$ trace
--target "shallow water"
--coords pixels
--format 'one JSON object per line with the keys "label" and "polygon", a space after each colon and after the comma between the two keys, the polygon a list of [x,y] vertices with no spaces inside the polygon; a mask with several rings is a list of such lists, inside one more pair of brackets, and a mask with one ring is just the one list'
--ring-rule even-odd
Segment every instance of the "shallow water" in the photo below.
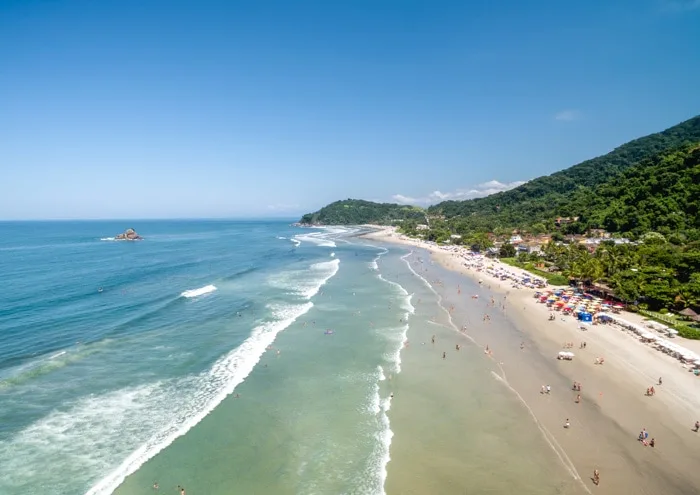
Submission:
{"label": "shallow water", "polygon": [[[483,310],[475,305],[448,315],[450,289],[427,281],[451,276],[425,260],[425,281],[419,277],[418,255],[393,246],[371,246],[346,229],[300,230],[275,222],[153,222],[133,225],[147,240],[137,243],[103,241],[126,226],[99,222],[3,224],[0,267],[12,282],[0,289],[9,306],[0,308],[0,468],[0,493],[109,493],[142,494],[157,481],[163,491],[185,486],[189,493],[223,494],[238,493],[505,493],[516,488],[520,494],[574,493],[571,478],[519,401],[498,377],[502,370],[483,356],[482,349],[457,332],[454,325],[478,326]],[[494,314],[491,324],[502,330],[492,346],[518,339],[518,333],[504,317]],[[480,289],[464,285],[464,294]],[[435,347],[428,340],[433,333],[438,338]]]}

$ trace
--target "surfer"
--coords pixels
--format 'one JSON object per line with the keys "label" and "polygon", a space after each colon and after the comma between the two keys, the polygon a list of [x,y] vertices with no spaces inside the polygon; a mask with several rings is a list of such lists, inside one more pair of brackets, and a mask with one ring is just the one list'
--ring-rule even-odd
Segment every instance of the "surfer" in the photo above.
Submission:
{"label": "surfer", "polygon": [[98,288],[98,293],[102,293],[103,292],[103,288],[101,287]]}
{"label": "surfer", "polygon": [[159,488],[158,482],[154,482],[153,487],[154,490],[158,490]]}

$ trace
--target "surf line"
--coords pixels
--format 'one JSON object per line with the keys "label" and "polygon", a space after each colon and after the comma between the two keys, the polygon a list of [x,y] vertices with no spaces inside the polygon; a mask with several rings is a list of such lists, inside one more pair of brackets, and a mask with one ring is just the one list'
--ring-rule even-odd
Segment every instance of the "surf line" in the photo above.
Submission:
{"label": "surf line", "polygon": [[[574,479],[579,482],[586,492],[590,494],[592,493],[583,481],[573,463],[564,450],[551,433],[538,419],[523,397],[509,384],[504,370],[498,362],[493,360],[500,372],[500,375],[491,369],[491,373],[498,382],[506,386],[519,400],[529,413],[547,443],[557,456],[562,464],[572,477]],[[450,313],[442,304],[443,298],[424,277],[419,274],[410,266],[410,262],[406,259],[414,253],[412,251],[401,258],[406,264],[411,272],[416,276],[421,279],[426,286],[436,295],[438,306],[446,313],[450,326],[456,331],[464,335],[473,343],[477,346],[481,347],[473,337],[465,333],[459,332],[459,328],[455,324]]]}

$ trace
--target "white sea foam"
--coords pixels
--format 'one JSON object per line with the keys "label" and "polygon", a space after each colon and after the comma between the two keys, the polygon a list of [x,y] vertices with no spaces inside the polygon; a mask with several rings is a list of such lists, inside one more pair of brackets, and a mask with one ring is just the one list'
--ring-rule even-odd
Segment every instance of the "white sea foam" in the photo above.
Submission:
{"label": "white sea foam", "polygon": [[114,241],[117,239],[114,237],[107,237],[103,238],[100,238],[101,241]]}
{"label": "white sea foam", "polygon": [[206,286],[200,288],[183,291],[180,295],[186,298],[191,298],[213,292],[217,290],[216,286],[210,284]]}
{"label": "white sea foam", "polygon": [[333,252],[329,255],[332,257],[335,257],[335,252]]}
{"label": "white sea foam", "polygon": [[378,429],[376,435],[376,440],[370,463],[370,468],[373,472],[373,478],[378,479],[376,493],[383,495],[386,493],[384,487],[387,476],[387,466],[390,460],[390,448],[392,439],[394,434],[390,426],[390,421],[387,413],[390,409],[391,403],[391,396],[381,399],[379,386],[375,384],[373,405],[374,407],[373,413],[377,416]]}
{"label": "white sea foam", "polygon": [[379,375],[379,381],[383,381],[386,380],[386,375],[385,377],[384,371],[381,365],[378,365],[377,368]]}
{"label": "white sea foam", "polygon": [[[168,394],[174,392],[180,387],[187,386],[191,391],[190,396],[178,402],[178,408],[171,408],[172,398],[165,400],[160,394],[150,394],[152,400],[157,395],[157,401],[148,401],[148,417],[158,417],[165,409],[173,410],[168,422],[160,426],[154,433],[115,468],[104,478],[87,491],[86,495],[99,495],[111,493],[127,476],[135,471],[144,463],[173,442],[178,437],[184,434],[206,416],[238,386],[251,372],[269,345],[273,343],[278,334],[311,309],[313,303],[308,302],[298,305],[290,305],[268,306],[272,311],[272,319],[254,328],[250,336],[240,346],[218,360],[211,369],[195,377],[170,385]],[[92,452],[90,445],[111,443],[101,436],[85,438],[79,441],[84,443],[84,452]],[[119,428],[110,430],[111,437],[124,434]],[[157,407],[161,410],[156,414],[150,409]],[[139,410],[138,419],[142,416]],[[122,394],[127,392],[117,391]]]}
{"label": "white sea foam", "polygon": [[[277,335],[314,305],[310,302],[294,305],[269,305],[271,316],[253,329],[250,336],[238,347],[220,358],[210,369],[189,377],[156,382],[117,390],[99,395],[90,395],[63,406],[31,424],[11,438],[0,442],[0,457],[3,461],[3,475],[0,479],[0,493],[27,493],[28,483],[51,486],[54,493],[75,493],[75,483],[83,483],[88,495],[108,495],[131,473],[203,419],[249,375],[269,345],[273,343]],[[46,465],[44,459],[60,457],[67,462]],[[96,473],[109,473],[99,481],[94,477]]]}
{"label": "white sea foam", "polygon": [[316,263],[311,265],[308,270],[300,270],[288,271],[277,274],[270,278],[269,283],[274,287],[295,293],[308,300],[315,296],[320,290],[323,285],[338,272],[340,264],[340,260],[336,258],[329,261]]}
{"label": "white sea foam", "polygon": [[325,237],[330,234],[324,233],[316,233],[297,235],[294,238],[299,241],[307,242],[323,247],[337,247],[335,242]]}
{"label": "white sea foam", "polygon": [[298,240],[293,238],[294,239],[290,239],[291,242],[295,244],[295,247],[298,247],[301,243],[302,242]]}

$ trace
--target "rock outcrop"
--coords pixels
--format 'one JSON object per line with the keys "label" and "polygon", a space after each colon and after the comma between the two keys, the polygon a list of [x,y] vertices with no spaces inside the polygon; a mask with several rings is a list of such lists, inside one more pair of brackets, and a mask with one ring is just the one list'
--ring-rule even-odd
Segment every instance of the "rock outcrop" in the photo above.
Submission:
{"label": "rock outcrop", "polygon": [[140,240],[144,239],[133,229],[129,228],[124,233],[120,234],[115,237],[115,240],[129,240],[131,241]]}

